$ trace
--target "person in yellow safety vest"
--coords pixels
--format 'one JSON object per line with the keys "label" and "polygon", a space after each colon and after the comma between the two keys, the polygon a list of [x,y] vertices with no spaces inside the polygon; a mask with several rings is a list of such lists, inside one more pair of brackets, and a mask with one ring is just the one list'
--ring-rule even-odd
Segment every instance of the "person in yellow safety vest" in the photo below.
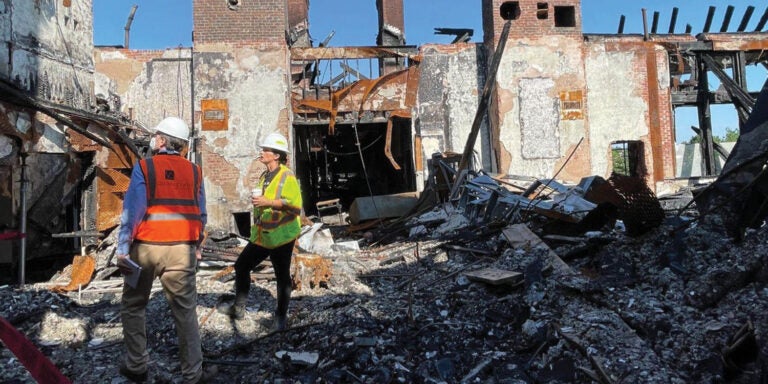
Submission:
{"label": "person in yellow safety vest", "polygon": [[261,153],[258,160],[267,167],[252,194],[253,212],[254,221],[252,225],[250,241],[239,255],[235,265],[235,298],[234,303],[220,305],[218,310],[236,319],[243,319],[246,313],[245,307],[251,283],[250,273],[253,268],[270,256],[277,282],[277,306],[273,326],[278,330],[284,330],[287,324],[287,314],[292,287],[290,273],[290,265],[295,241],[301,232],[301,222],[302,198],[298,182],[292,171],[285,165],[289,151],[286,138],[278,133],[271,133],[260,143]]}

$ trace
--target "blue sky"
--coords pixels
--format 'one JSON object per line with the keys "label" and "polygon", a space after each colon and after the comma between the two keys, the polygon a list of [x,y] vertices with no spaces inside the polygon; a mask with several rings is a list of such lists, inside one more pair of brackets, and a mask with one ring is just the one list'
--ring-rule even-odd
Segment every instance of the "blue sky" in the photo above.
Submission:
{"label": "blue sky", "polygon": [[[736,31],[748,6],[755,6],[747,31],[752,31],[765,11],[765,0],[630,0],[582,0],[582,20],[584,33],[617,33],[621,14],[626,17],[624,33],[642,34],[643,30],[642,9],[646,9],[649,30],[654,12],[659,12],[658,33],[668,32],[673,7],[679,8],[675,31],[682,34],[687,23],[691,25],[693,35],[702,32],[709,6],[716,6],[716,12],[709,31],[720,31],[728,4],[734,7],[728,31]],[[130,47],[136,49],[160,49],[191,45],[192,21],[192,0],[93,0],[94,16],[94,44],[99,45],[122,45],[124,41],[124,27],[133,4],[138,5],[130,35]],[[404,0],[406,44],[421,45],[425,43],[450,43],[452,36],[434,35],[434,28],[474,28],[473,42],[482,41],[481,0]],[[332,31],[336,32],[329,45],[375,45],[378,21],[375,0],[310,0],[310,33],[317,42],[321,41]],[[738,124],[735,112],[731,106],[713,106],[713,126],[715,135],[723,135],[726,127],[736,128]],[[678,128],[678,140],[684,140],[692,135],[688,125],[698,125],[694,107],[677,110]],[[758,91],[767,77],[764,67],[747,67],[748,86],[751,91]]]}

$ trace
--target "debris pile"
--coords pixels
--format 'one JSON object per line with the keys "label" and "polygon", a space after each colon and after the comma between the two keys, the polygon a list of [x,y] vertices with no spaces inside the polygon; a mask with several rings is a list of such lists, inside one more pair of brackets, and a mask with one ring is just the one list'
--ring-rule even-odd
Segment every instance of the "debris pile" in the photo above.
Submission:
{"label": "debris pile", "polygon": [[[307,225],[293,263],[295,287],[287,331],[271,331],[275,284],[268,262],[254,273],[245,319],[233,320],[214,309],[232,293],[232,264],[244,240],[228,233],[211,233],[198,276],[198,313],[206,361],[219,366],[217,382],[292,383],[513,383],[564,382],[630,383],[753,382],[768,375],[768,349],[764,324],[768,324],[768,272],[764,248],[768,238],[766,228],[750,229],[742,242],[735,245],[721,230],[665,211],[643,183],[618,176],[605,180],[594,177],[570,187],[552,180],[536,180],[523,187],[482,174],[465,173],[454,186],[431,184],[412,214],[357,233],[346,232],[344,226]],[[64,271],[52,280],[20,291],[8,286],[0,287],[0,315],[25,334],[73,383],[126,382],[116,373],[123,346],[119,314],[122,279],[109,260],[115,245],[114,234],[101,241],[91,281],[73,290],[62,289],[76,273]],[[167,305],[158,285],[147,309],[152,383],[180,383],[175,332]],[[30,381],[31,376],[8,349],[0,349],[0,381]]]}

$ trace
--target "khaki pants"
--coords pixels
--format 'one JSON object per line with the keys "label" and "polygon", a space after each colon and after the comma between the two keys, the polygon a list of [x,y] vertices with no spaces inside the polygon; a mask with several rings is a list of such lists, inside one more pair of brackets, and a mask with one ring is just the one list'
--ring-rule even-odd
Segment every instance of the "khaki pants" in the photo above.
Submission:
{"label": "khaki pants", "polygon": [[177,333],[182,375],[185,382],[194,383],[198,381],[202,373],[202,355],[196,310],[197,298],[195,275],[196,259],[194,246],[185,244],[168,246],[137,243],[131,249],[130,258],[143,268],[135,289],[125,284],[123,288],[121,317],[122,318],[124,341],[126,351],[125,360],[128,369],[138,373],[146,371],[149,358],[146,348],[147,343],[145,310],[148,302],[152,285],[155,277],[159,277],[173,316]]}

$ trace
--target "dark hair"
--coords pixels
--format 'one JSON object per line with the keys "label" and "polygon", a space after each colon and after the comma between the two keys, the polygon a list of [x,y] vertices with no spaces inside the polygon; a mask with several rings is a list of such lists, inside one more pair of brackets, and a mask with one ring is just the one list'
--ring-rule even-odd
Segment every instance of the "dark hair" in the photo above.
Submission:
{"label": "dark hair", "polygon": [[285,152],[270,148],[270,152],[271,150],[274,154],[279,155],[279,159],[278,161],[279,163],[284,165],[287,164],[287,153]]}
{"label": "dark hair", "polygon": [[188,141],[183,139],[178,138],[162,133],[157,133],[164,138],[166,142],[166,147],[170,150],[178,152],[182,152],[188,145]]}

